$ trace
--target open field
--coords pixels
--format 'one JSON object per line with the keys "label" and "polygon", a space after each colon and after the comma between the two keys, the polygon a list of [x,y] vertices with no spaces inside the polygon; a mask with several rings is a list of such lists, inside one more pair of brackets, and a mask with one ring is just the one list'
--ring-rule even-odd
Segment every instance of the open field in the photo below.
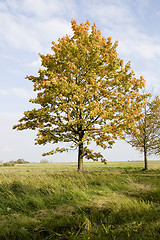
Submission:
{"label": "open field", "polygon": [[149,161],[149,171],[142,171],[144,164],[143,162],[110,162],[105,165],[101,163],[84,163],[84,173],[77,172],[77,163],[46,163],[18,165],[9,167],[5,166],[0,166],[0,240],[38,240],[43,239],[47,240],[54,239],[80,239],[84,240],[105,239],[134,239],[155,240],[160,239],[160,161]]}

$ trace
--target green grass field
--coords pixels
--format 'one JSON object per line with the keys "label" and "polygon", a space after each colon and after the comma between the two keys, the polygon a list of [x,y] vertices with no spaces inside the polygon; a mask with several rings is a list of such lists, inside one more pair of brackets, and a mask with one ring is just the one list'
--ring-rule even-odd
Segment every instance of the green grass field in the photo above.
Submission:
{"label": "green grass field", "polygon": [[46,163],[18,165],[8,167],[6,166],[0,166],[0,240],[39,240],[43,239],[47,240],[56,239],[84,239],[89,240],[102,239],[115,239],[119,240],[123,239],[134,239],[155,240],[160,239],[160,161],[149,161],[149,171],[142,171],[144,163],[140,162],[110,162],[105,165],[101,163],[84,163],[84,173],[77,172],[77,163]]}

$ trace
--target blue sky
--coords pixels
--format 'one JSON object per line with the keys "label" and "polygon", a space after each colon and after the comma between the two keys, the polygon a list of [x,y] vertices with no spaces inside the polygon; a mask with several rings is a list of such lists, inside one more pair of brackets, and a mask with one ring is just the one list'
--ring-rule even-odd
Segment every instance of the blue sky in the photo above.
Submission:
{"label": "blue sky", "polygon": [[[146,80],[147,86],[153,88],[156,94],[160,94],[160,0],[154,0],[80,0],[0,0],[0,68],[1,72],[0,79],[0,131],[1,135],[0,142],[0,160],[7,161],[23,158],[31,162],[39,162],[42,158],[41,154],[45,151],[51,150],[53,145],[43,146],[34,146],[34,140],[36,133],[29,130],[19,132],[12,130],[12,126],[17,123],[19,118],[23,116],[23,112],[33,107],[29,101],[34,95],[32,83],[25,79],[25,75],[37,75],[40,64],[39,53],[46,54],[51,52],[51,42],[67,34],[72,35],[71,26],[71,19],[75,19],[80,24],[88,19],[93,26],[94,21],[104,37],[112,36],[113,41],[119,40],[118,52],[120,57],[126,62],[130,60],[132,68],[135,72],[137,77],[143,75]],[[105,157],[109,160],[130,160],[143,159],[141,155],[127,144],[119,140],[112,149],[103,151]],[[77,161],[77,152],[68,152],[70,153],[48,157],[48,160],[55,161]],[[152,156],[151,159],[156,159]]]}

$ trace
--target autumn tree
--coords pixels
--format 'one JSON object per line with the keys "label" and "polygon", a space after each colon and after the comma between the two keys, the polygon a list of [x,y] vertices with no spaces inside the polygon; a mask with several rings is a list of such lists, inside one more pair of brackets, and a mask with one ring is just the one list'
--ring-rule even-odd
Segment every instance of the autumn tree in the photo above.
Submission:
{"label": "autumn tree", "polygon": [[148,155],[157,154],[155,155],[160,154],[160,100],[158,96],[154,98],[156,99],[151,100],[151,97],[148,97],[146,103],[143,108],[143,117],[136,122],[137,131],[131,133],[127,142],[138,150],[140,150],[144,155],[144,162],[145,164],[144,169],[147,170],[148,168],[148,164],[147,157]]}
{"label": "autumn tree", "polygon": [[[123,138],[124,131],[129,131],[133,130],[135,121],[140,117],[141,109],[144,103],[145,96],[138,91],[144,86],[145,82],[143,78],[137,79],[130,66],[130,62],[124,65],[123,60],[119,58],[116,49],[119,42],[112,43],[111,36],[107,39],[101,36],[101,32],[97,28],[94,23],[90,32],[90,24],[88,21],[79,25],[72,19],[72,24],[73,36],[66,36],[59,39],[58,42],[54,42],[52,47],[53,53],[45,55],[39,54],[43,68],[39,70],[39,76],[27,76],[26,78],[33,82],[35,91],[37,92],[37,98],[29,100],[34,104],[38,104],[39,108],[24,112],[24,116],[19,120],[19,124],[14,126],[14,129],[20,130],[27,129],[38,130],[36,144],[57,143],[63,142],[70,143],[70,148],[78,148],[78,169],[82,171],[83,165],[83,158],[96,160],[100,159],[105,162],[105,160],[101,153],[93,152],[88,146],[92,141],[104,149],[108,147],[111,148],[115,141],[118,137]],[[58,152],[68,151],[68,148],[62,148],[58,147],[43,155],[49,155]]]}

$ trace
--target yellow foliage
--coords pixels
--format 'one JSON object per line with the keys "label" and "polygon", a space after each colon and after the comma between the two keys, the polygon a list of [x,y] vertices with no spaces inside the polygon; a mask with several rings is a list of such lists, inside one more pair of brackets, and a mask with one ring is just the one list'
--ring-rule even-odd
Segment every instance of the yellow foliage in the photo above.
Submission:
{"label": "yellow foliage", "polygon": [[[72,19],[71,21],[73,33],[72,37],[67,35],[58,39],[58,43],[52,42],[52,54],[43,55],[39,54],[42,64],[43,69],[39,69],[39,77],[29,76],[25,77],[34,83],[34,91],[38,91],[36,98],[31,100],[32,103],[37,104],[40,108],[25,112],[23,117],[18,125],[13,127],[19,130],[30,128],[31,129],[38,129],[42,136],[37,138],[37,144],[45,144],[48,142],[56,143],[61,142],[72,142],[76,147],[83,143],[87,145],[91,140],[96,142],[96,144],[104,148],[112,146],[115,138],[122,137],[124,131],[134,128],[135,122],[140,115],[142,106],[145,98],[145,94],[140,94],[139,90],[144,87],[145,82],[142,76],[138,79],[134,77],[135,73],[131,70],[130,61],[124,66],[124,60],[119,58],[116,49],[118,45],[118,41],[112,42],[112,37],[104,38],[94,23],[90,32],[90,23],[88,20],[84,23],[78,25],[76,21]],[[104,161],[103,157],[99,154],[94,154],[86,149],[87,159],[91,158],[95,160],[99,158]],[[52,151],[48,154],[64,151],[67,149],[56,149],[56,151]]]}

